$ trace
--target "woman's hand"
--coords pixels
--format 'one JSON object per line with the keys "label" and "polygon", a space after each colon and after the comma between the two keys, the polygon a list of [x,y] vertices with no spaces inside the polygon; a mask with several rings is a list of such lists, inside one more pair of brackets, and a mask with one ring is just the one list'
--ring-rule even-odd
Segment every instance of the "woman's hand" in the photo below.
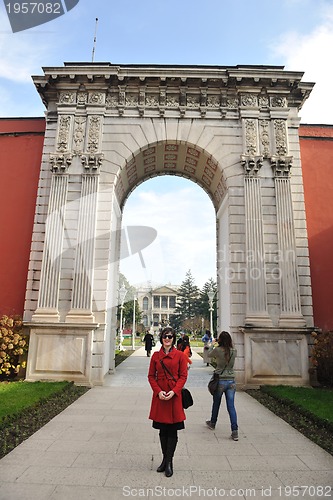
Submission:
{"label": "woman's hand", "polygon": [[167,392],[163,391],[160,391],[158,395],[160,400],[165,400],[165,401],[169,400],[173,397],[175,393],[172,391]]}
{"label": "woman's hand", "polygon": [[172,391],[169,391],[169,392],[165,394],[165,400],[170,400],[174,395],[175,394],[174,391],[170,390]]}

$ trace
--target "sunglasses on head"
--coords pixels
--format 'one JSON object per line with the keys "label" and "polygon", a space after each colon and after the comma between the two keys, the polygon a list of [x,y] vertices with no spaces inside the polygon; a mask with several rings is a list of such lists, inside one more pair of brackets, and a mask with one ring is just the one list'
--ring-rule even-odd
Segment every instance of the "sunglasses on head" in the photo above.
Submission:
{"label": "sunglasses on head", "polygon": [[173,335],[171,334],[165,334],[161,337],[164,339],[173,339]]}

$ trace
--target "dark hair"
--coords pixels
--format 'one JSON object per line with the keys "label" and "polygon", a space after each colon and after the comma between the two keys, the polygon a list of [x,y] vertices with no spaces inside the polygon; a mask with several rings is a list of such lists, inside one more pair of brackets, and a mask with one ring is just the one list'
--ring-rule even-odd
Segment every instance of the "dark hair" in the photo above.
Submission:
{"label": "dark hair", "polygon": [[181,342],[180,343],[179,350],[184,351],[187,346],[191,347],[190,346],[190,343],[188,335],[184,335]]}
{"label": "dark hair", "polygon": [[233,347],[232,339],[230,335],[227,331],[222,331],[219,336],[217,340],[219,347],[223,348],[225,352],[225,356],[226,362],[230,360],[231,355],[230,351]]}
{"label": "dark hair", "polygon": [[173,340],[172,345],[175,345],[176,341],[176,335],[175,330],[171,327],[164,327],[160,333],[160,341],[163,346],[162,339],[163,335],[165,334],[169,334],[169,333],[173,335]]}

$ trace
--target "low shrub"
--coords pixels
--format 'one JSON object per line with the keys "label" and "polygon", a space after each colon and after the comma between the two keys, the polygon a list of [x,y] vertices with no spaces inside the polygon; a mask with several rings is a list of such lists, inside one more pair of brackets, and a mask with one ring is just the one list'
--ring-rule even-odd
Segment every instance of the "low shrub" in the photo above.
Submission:
{"label": "low shrub", "polygon": [[22,319],[19,317],[11,317],[4,315],[0,319],[0,380],[9,380],[15,378],[19,373],[21,368],[25,368],[26,364],[25,358],[28,350],[28,340],[27,336],[23,334],[22,325]]}
{"label": "low shrub", "polygon": [[312,332],[313,343],[311,357],[310,359],[313,367],[317,370],[317,378],[319,383],[325,386],[329,386],[333,387],[333,331],[327,331],[323,332]]}

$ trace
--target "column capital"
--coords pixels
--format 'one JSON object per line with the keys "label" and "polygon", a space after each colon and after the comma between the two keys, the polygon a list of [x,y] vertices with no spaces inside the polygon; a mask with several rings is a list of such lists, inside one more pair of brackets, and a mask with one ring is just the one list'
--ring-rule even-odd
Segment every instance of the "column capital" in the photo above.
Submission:
{"label": "column capital", "polygon": [[84,173],[97,174],[99,173],[99,170],[102,164],[104,157],[103,153],[98,153],[100,154],[85,154],[81,155],[81,163],[84,169]]}
{"label": "column capital", "polygon": [[292,166],[293,158],[292,156],[271,156],[270,159],[275,178],[289,178],[290,176],[290,171]]}
{"label": "column capital", "polygon": [[56,174],[66,173],[68,169],[72,162],[73,156],[71,153],[64,154],[62,153],[51,153],[49,156],[49,162],[51,167],[51,171]]}
{"label": "column capital", "polygon": [[241,163],[244,169],[245,176],[248,177],[257,176],[257,175],[263,164],[263,158],[262,156],[254,155],[245,154],[241,155]]}

